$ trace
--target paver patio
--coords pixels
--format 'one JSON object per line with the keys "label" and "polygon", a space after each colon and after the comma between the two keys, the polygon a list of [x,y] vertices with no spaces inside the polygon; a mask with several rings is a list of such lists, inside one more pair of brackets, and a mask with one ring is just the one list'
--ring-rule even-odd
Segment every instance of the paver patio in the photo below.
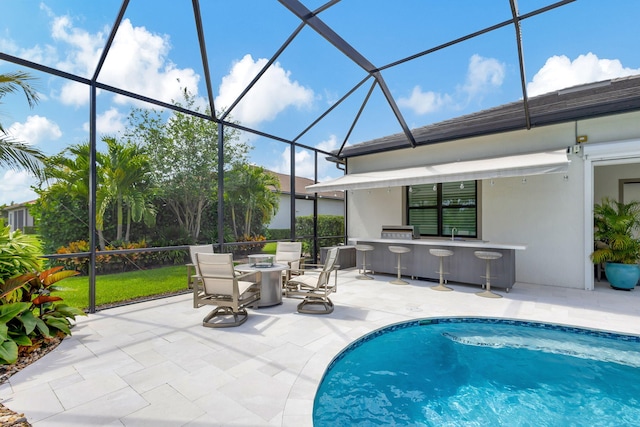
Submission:
{"label": "paver patio", "polygon": [[356,280],[356,270],[344,270],[339,273],[339,291],[331,297],[336,307],[332,314],[323,316],[298,314],[296,310],[297,300],[285,298],[283,304],[251,311],[248,321],[240,327],[220,330],[201,327],[201,321],[209,308],[192,309],[191,294],[104,310],[79,319],[72,334],[54,351],[15,375],[0,388],[1,401],[14,411],[24,412],[32,426],[289,426],[312,426],[313,397],[326,366],[341,349],[360,336],[388,324],[416,318],[452,316],[483,316],[535,320],[640,334],[640,290],[628,292],[611,290],[604,282],[597,284],[595,292],[517,283],[509,294],[495,289],[505,297],[498,299],[477,298],[479,287],[451,284],[455,292],[437,292],[429,289],[433,282],[413,280],[406,286],[388,284],[394,277],[377,275],[373,281]]}

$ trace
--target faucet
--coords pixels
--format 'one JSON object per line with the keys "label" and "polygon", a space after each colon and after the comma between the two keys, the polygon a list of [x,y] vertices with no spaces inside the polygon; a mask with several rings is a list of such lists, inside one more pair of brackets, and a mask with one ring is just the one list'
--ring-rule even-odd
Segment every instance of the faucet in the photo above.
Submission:
{"label": "faucet", "polygon": [[457,230],[457,228],[456,227],[453,227],[451,231],[451,239],[453,242],[455,233]]}

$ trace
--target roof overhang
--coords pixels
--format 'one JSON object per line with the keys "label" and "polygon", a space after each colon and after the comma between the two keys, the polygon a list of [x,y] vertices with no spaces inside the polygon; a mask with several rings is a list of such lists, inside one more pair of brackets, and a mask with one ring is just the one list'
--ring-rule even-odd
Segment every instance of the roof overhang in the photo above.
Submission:
{"label": "roof overhang", "polygon": [[541,152],[467,161],[398,169],[349,174],[336,179],[311,185],[306,187],[307,192],[311,193],[323,191],[352,190],[393,187],[459,181],[480,180],[485,179],[535,175],[553,173],[567,173],[569,162],[566,149],[554,151]]}

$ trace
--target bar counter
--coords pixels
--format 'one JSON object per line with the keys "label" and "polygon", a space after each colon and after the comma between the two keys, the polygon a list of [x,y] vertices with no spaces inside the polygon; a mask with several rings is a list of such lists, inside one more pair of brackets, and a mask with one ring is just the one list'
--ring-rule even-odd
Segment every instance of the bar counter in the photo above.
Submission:
{"label": "bar counter", "polygon": [[[377,273],[397,275],[397,257],[389,251],[388,246],[406,246],[412,251],[401,256],[402,269],[402,275],[422,279],[428,279],[438,281],[439,258],[429,253],[429,249],[433,248],[448,249],[455,253],[451,256],[444,258],[444,270],[449,273],[444,277],[447,281],[459,283],[482,285],[485,281],[484,277],[486,262],[474,256],[475,251],[482,250],[502,253],[502,258],[491,261],[491,286],[506,289],[507,293],[515,282],[515,250],[526,250],[526,245],[502,243],[497,243],[474,239],[420,239],[354,238],[348,240],[354,244],[365,244],[373,246],[374,250],[366,253],[368,268]],[[357,266],[362,267],[362,253],[357,251]]]}

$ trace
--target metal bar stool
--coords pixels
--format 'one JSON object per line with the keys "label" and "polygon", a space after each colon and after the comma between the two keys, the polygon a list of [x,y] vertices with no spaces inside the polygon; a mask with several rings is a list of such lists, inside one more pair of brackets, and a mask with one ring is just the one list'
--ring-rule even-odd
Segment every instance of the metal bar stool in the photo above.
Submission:
{"label": "metal bar stool", "polygon": [[430,254],[439,257],[439,285],[430,287],[432,290],[441,291],[452,291],[453,289],[448,287],[444,285],[445,281],[444,280],[444,274],[449,274],[444,272],[443,261],[444,257],[453,256],[453,251],[445,249],[440,249],[434,248],[429,250]]}
{"label": "metal bar stool", "polygon": [[485,290],[477,293],[475,294],[482,297],[491,298],[501,298],[502,296],[491,291],[490,279],[491,277],[490,265],[492,260],[500,259],[502,256],[502,254],[497,252],[483,251],[475,251],[474,254],[477,258],[482,259],[486,261],[486,275],[480,277],[485,277],[486,281]]}
{"label": "metal bar stool", "polygon": [[355,279],[368,280],[372,280],[373,277],[366,273],[370,272],[373,274],[373,270],[367,270],[366,257],[366,252],[374,250],[374,246],[363,244],[356,244],[356,250],[362,252],[362,268],[358,270],[359,274]]}
{"label": "metal bar stool", "polygon": [[409,283],[401,279],[401,272],[402,268],[401,263],[401,256],[403,253],[407,253],[411,251],[411,249],[407,247],[401,246],[389,246],[388,249],[393,253],[397,254],[397,279],[390,281],[389,283],[400,285],[405,285]]}

